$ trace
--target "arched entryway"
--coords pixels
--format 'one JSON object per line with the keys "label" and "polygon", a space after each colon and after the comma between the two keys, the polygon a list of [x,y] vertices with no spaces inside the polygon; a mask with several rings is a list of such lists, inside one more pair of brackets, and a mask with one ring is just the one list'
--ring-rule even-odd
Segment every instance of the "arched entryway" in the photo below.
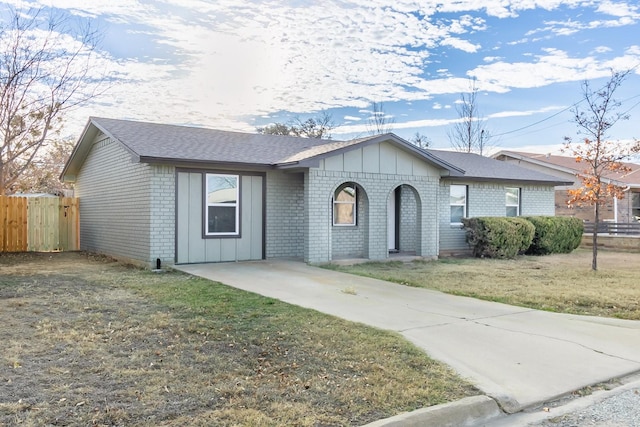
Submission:
{"label": "arched entryway", "polygon": [[421,217],[421,201],[418,192],[413,186],[407,184],[403,184],[394,188],[390,193],[387,200],[387,246],[390,254],[400,253],[407,254],[420,255]]}

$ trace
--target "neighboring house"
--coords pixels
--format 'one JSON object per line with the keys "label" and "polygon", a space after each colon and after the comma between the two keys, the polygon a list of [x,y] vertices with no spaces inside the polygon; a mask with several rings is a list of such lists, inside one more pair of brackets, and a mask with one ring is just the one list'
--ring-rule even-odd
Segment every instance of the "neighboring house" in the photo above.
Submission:
{"label": "neighboring house", "polygon": [[460,220],[467,216],[554,215],[554,185],[567,184],[558,178],[476,155],[421,149],[390,133],[349,141],[337,141],[242,133],[91,117],[61,175],[65,182],[73,182],[80,201],[81,248],[153,266],[157,258],[168,264],[291,258],[300,258],[311,263],[323,263],[342,258],[386,259],[395,252],[427,257],[467,248]]}
{"label": "neighboring house", "polygon": [[[494,158],[529,169],[557,176],[563,180],[572,181],[571,185],[560,186],[556,188],[555,202],[557,215],[574,216],[587,221],[593,221],[594,211],[592,206],[568,206],[567,202],[569,198],[567,190],[581,187],[581,182],[577,175],[585,170],[585,164],[576,162],[575,157],[508,151],[500,151],[493,156]],[[624,223],[640,221],[640,165],[626,162],[625,164],[631,171],[622,174],[613,172],[606,175],[605,179],[626,189],[624,198],[620,200],[613,198],[601,209],[600,216],[601,220]]]}

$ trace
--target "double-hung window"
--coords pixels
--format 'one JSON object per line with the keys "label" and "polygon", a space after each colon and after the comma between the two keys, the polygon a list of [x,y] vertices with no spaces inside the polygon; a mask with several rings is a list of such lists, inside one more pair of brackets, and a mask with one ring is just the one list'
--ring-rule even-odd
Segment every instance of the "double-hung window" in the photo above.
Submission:
{"label": "double-hung window", "polygon": [[356,186],[353,184],[345,184],[338,188],[334,194],[333,203],[333,226],[356,226],[357,200]]}
{"label": "double-hung window", "polygon": [[205,234],[208,236],[237,236],[240,234],[239,225],[239,175],[215,174],[206,174],[206,187]]}
{"label": "double-hung window", "polygon": [[506,217],[516,217],[520,215],[520,188],[506,188]]}
{"label": "double-hung window", "polygon": [[462,224],[462,219],[467,217],[467,185],[450,185],[450,220],[451,224]]}
{"label": "double-hung window", "polygon": [[639,221],[640,221],[640,192],[633,192],[631,193],[632,207],[632,215],[634,220]]}

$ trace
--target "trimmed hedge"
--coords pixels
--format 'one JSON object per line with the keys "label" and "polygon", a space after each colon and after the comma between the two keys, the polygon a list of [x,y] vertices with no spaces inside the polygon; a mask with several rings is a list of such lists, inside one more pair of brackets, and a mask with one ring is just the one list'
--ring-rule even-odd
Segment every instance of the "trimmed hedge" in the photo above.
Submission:
{"label": "trimmed hedge", "polygon": [[466,218],[462,220],[465,228],[467,241],[472,247],[473,255],[477,257],[504,258],[513,258],[519,254],[524,253],[532,243],[535,231],[534,225],[529,221],[523,218],[517,217],[478,217],[474,218]]}
{"label": "trimmed hedge", "polygon": [[557,253],[570,253],[580,245],[584,228],[582,220],[572,217],[533,216],[534,217],[524,217],[533,224],[535,228],[535,234],[531,245],[525,253],[533,255],[543,255]]}

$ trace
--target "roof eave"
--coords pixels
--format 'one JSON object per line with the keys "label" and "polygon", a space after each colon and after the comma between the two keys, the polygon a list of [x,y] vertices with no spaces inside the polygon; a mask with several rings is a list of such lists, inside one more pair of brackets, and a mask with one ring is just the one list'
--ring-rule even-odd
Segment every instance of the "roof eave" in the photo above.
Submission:
{"label": "roof eave", "polygon": [[[448,171],[448,173],[456,175],[460,174],[464,174],[465,171],[414,145],[392,133],[385,134],[374,136],[361,142],[324,153],[296,162],[295,167],[308,167],[310,168],[319,166],[321,160],[347,152],[357,148],[362,148],[379,143],[388,141],[395,145],[420,157],[441,169]],[[287,168],[292,163],[282,163],[277,167]]]}
{"label": "roof eave", "polygon": [[538,185],[553,186],[569,186],[574,184],[574,182],[564,181],[549,181],[541,180],[521,179],[511,178],[489,177],[458,176],[450,176],[449,179],[457,181],[491,182],[501,182],[518,183]]}
{"label": "roof eave", "polygon": [[575,169],[564,166],[559,165],[552,163],[539,159],[533,158],[516,153],[508,151],[501,151],[492,156],[492,157],[499,161],[498,157],[503,156],[507,156],[512,158],[516,160],[523,161],[551,169],[570,174],[574,174],[579,173],[579,168],[576,167]]}
{"label": "roof eave", "polygon": [[74,183],[77,178],[77,174],[79,171],[79,167],[78,163],[82,163],[82,162],[88,153],[90,147],[86,147],[86,143],[82,143],[89,135],[91,140],[95,139],[99,130],[92,122],[90,117],[82,132],[80,137],[76,143],[71,154],[67,160],[59,178],[62,182],[69,183]]}
{"label": "roof eave", "polygon": [[216,167],[228,169],[257,170],[266,170],[275,169],[275,166],[270,164],[249,163],[243,162],[234,162],[216,161],[196,159],[184,159],[164,157],[144,156],[140,156],[138,162],[150,164],[168,164],[180,167],[198,167],[202,168],[205,165],[209,167]]}

